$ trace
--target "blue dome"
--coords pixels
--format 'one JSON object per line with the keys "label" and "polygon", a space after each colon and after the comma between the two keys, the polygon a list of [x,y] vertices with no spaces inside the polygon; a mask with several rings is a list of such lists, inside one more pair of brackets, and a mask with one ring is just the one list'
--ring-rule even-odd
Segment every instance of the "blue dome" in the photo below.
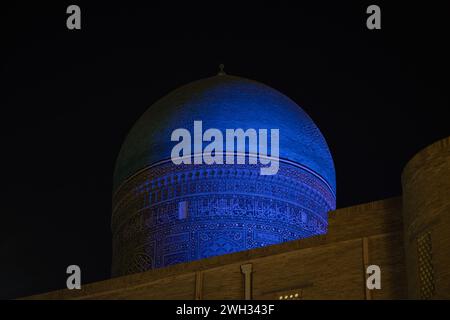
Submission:
{"label": "blue dome", "polygon": [[[277,91],[260,83],[242,78],[222,74],[190,83],[175,90],[152,105],[137,122],[130,132],[120,151],[115,170],[112,218],[113,248],[113,275],[122,275],[235,252],[323,234],[327,232],[329,211],[335,209],[336,201],[335,193],[336,187],[333,161],[325,140],[317,127],[305,112],[289,98]],[[228,129],[279,130],[279,169],[275,175],[260,175],[261,166],[250,162],[231,164],[205,164],[173,163],[171,157],[172,150],[178,142],[171,141],[173,130],[184,128],[192,132],[195,121],[202,121],[203,130],[214,128],[224,132]]]}
{"label": "blue dome", "polygon": [[127,178],[141,169],[161,160],[169,159],[174,143],[170,141],[171,133],[178,128],[192,128],[194,120],[202,120],[204,128],[217,128],[223,131],[228,128],[241,128],[245,130],[249,128],[280,129],[280,158],[292,161],[309,169],[322,178],[330,187],[336,193],[335,171],[333,161],[325,139],[310,117],[293,101],[281,93],[261,83],[243,78],[227,75],[218,75],[190,83],[175,90],[152,105],[135,124],[122,147],[116,165],[114,184],[114,190]]}

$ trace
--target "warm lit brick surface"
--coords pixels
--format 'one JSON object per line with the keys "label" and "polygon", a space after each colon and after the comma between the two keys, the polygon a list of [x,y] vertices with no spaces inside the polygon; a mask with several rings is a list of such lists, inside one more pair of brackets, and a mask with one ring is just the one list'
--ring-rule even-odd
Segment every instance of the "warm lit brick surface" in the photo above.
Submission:
{"label": "warm lit brick surface", "polygon": [[[408,280],[408,298],[420,299],[429,297],[420,293],[428,291],[430,287],[435,287],[435,291],[431,298],[442,299],[450,299],[450,293],[450,157],[450,138],[446,138],[431,145],[420,152],[408,163],[402,175],[405,230],[405,243],[407,260]],[[420,247],[421,240],[428,232],[431,237],[430,253],[424,252],[425,249]],[[431,267],[425,267],[428,262],[419,263],[419,252],[427,259],[431,259]],[[432,274],[426,270],[433,270]]]}
{"label": "warm lit brick surface", "polygon": [[[402,178],[404,193],[402,197],[383,200],[336,210],[329,213],[328,233],[324,235],[236,253],[171,266],[86,285],[79,291],[61,290],[31,297],[31,299],[192,299],[196,297],[204,299],[244,299],[244,279],[239,266],[252,263],[252,291],[254,299],[277,299],[282,295],[290,296],[296,293],[302,299],[395,299],[420,298],[420,277],[418,270],[418,237],[429,232],[431,236],[431,256],[435,292],[432,298],[450,299],[450,137],[434,144],[417,154],[406,166]],[[364,258],[370,263],[381,267],[381,290],[366,292]]]}

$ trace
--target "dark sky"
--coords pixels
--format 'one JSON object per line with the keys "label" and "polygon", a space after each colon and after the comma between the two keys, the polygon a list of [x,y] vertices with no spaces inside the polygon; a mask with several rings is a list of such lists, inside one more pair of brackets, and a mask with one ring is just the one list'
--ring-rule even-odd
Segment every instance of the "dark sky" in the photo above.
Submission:
{"label": "dark sky", "polygon": [[[1,6],[1,98],[2,184],[0,239],[0,298],[13,298],[65,287],[67,265],[80,264],[83,283],[109,278],[111,255],[110,217],[113,167],[121,144],[132,125],[153,102],[182,84],[216,74],[220,63],[224,63],[227,73],[260,81],[284,93],[304,108],[324,134],[334,158],[337,174],[338,208],[385,198],[401,194],[400,174],[405,164],[419,150],[437,140],[450,135],[449,60],[448,8],[428,2],[387,4],[378,2],[321,2],[314,6],[233,7],[145,7],[125,1],[100,5],[76,2],[82,9],[82,30],[70,32],[66,27],[66,8],[70,3],[47,5],[35,1],[33,5],[24,3],[10,7]],[[382,11],[382,30],[371,31],[366,28],[366,8],[371,3],[379,4]]]}

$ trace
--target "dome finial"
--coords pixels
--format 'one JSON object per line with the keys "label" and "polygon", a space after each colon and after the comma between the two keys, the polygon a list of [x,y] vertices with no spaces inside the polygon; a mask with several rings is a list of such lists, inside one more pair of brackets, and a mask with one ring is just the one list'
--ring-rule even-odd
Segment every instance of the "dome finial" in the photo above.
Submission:
{"label": "dome finial", "polygon": [[224,64],[220,64],[219,66],[219,70],[218,75],[226,75],[226,73],[224,71]]}

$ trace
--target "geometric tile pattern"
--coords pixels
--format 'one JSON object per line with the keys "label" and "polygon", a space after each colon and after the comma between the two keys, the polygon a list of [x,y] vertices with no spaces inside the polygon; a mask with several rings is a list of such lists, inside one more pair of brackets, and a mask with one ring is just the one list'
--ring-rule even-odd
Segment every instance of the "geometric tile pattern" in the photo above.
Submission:
{"label": "geometric tile pattern", "polygon": [[260,175],[260,165],[174,165],[167,161],[143,170],[123,184],[114,196],[112,221],[113,239],[113,275],[118,276],[200,259],[279,243],[326,233],[327,229],[327,212],[335,209],[335,196],[325,181],[306,168],[290,163],[280,162],[279,172],[272,176]]}
{"label": "geometric tile pattern", "polygon": [[420,299],[431,299],[435,292],[434,275],[434,271],[432,261],[432,246],[431,233],[427,232],[420,236],[417,240],[418,256],[418,269],[420,285]]}

